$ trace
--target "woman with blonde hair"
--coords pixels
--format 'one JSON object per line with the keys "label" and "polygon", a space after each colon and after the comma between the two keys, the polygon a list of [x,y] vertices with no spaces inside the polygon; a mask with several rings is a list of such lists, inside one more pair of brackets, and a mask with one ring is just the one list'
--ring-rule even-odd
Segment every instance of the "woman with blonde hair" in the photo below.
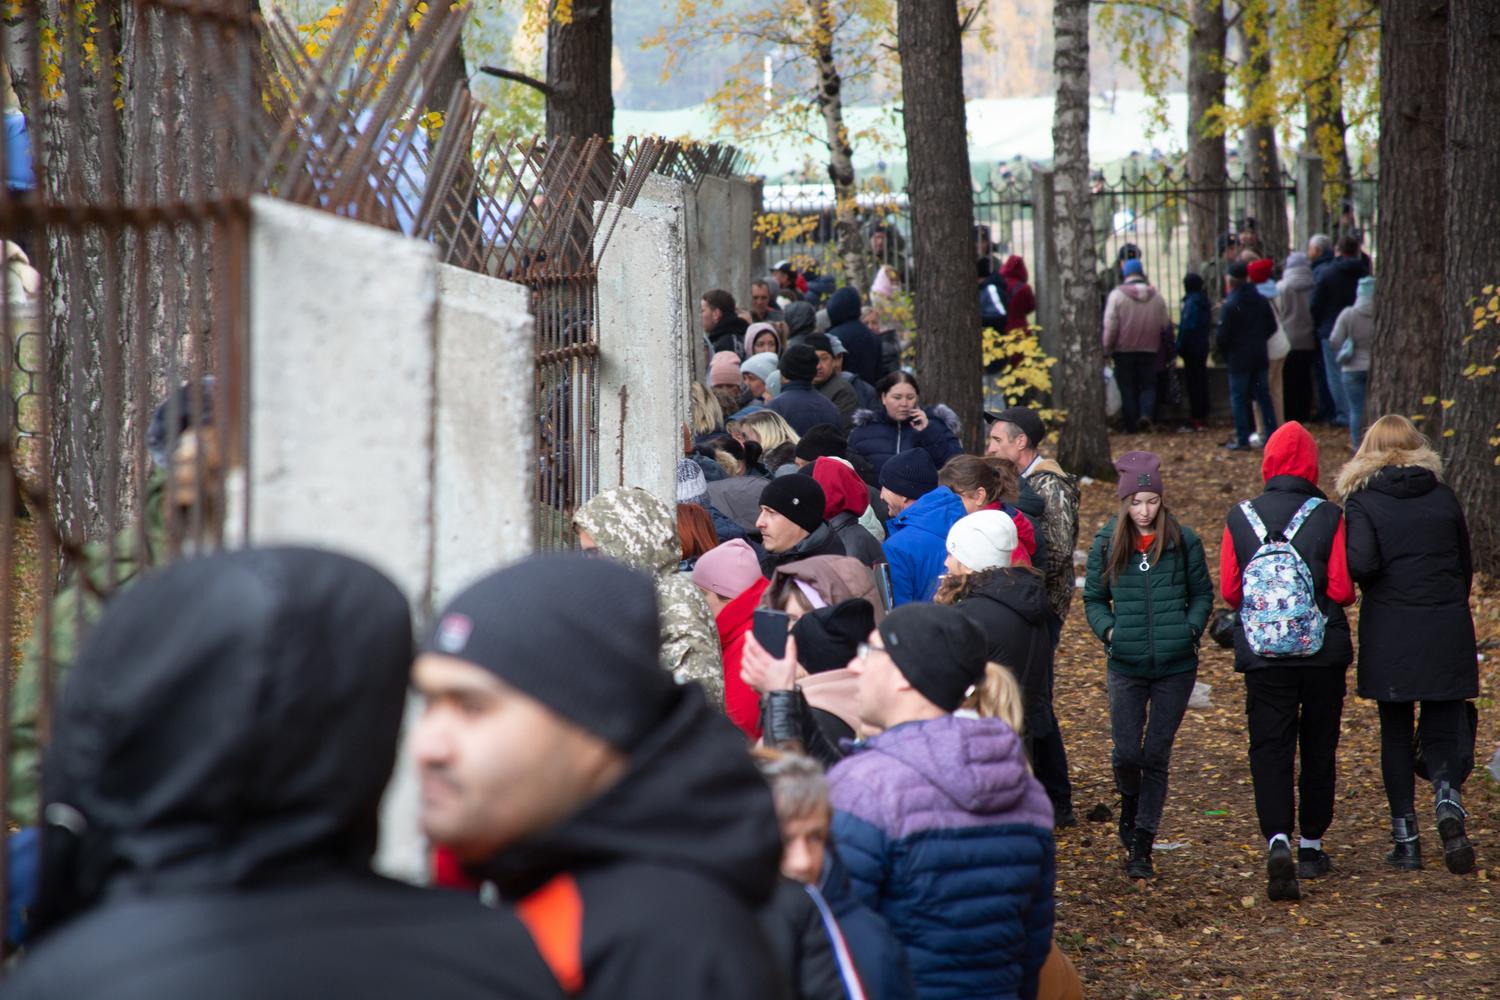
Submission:
{"label": "woman with blonde hair", "polygon": [[[1420,773],[1434,786],[1436,827],[1443,843],[1445,865],[1457,875],[1474,868],[1474,850],[1466,835],[1460,789],[1473,765],[1476,714],[1469,701],[1479,696],[1476,639],[1469,603],[1472,575],[1469,534],[1463,510],[1453,490],[1441,481],[1442,461],[1416,427],[1404,416],[1386,415],[1369,427],[1355,455],[1338,474],[1337,489],[1345,499],[1346,549],[1349,572],[1361,591],[1356,692],[1378,703],[1381,734],[1381,766],[1392,818],[1393,848],[1385,860],[1394,867],[1413,871],[1422,867],[1415,803],[1414,773]],[[1420,702],[1420,727],[1415,725]]]}
{"label": "woman with blonde hair", "polygon": [[747,415],[740,420],[740,427],[746,437],[759,443],[763,452],[768,452],[783,444],[789,443],[794,446],[800,441],[800,437],[780,414],[768,410],[762,410]]}
{"label": "woman with blonde hair", "polygon": [[691,384],[690,399],[690,426],[696,443],[723,432],[725,417],[722,407],[717,398],[707,386],[695,381]]}

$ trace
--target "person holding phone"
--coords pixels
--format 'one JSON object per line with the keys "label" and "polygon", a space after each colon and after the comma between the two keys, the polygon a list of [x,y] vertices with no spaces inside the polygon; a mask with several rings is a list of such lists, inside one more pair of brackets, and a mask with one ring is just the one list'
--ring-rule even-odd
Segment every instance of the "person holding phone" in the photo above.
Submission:
{"label": "person holding phone", "polygon": [[926,452],[935,468],[941,468],[947,460],[964,450],[938,408],[920,406],[920,390],[915,376],[903,371],[895,371],[879,380],[875,387],[881,405],[873,410],[858,410],[853,417],[854,428],[849,436],[849,449],[868,460],[878,474],[891,458],[914,449]]}

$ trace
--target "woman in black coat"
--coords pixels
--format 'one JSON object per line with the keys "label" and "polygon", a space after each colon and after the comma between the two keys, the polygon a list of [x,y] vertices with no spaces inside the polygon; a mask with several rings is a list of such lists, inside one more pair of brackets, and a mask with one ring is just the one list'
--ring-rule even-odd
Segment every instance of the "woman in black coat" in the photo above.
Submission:
{"label": "woman in black coat", "polygon": [[1422,867],[1414,802],[1414,724],[1416,703],[1421,702],[1420,745],[1425,771],[1435,790],[1437,824],[1448,870],[1462,875],[1474,867],[1474,850],[1465,834],[1460,789],[1473,764],[1474,733],[1468,700],[1478,696],[1477,643],[1468,601],[1472,577],[1469,537],[1463,511],[1453,491],[1440,480],[1441,461],[1412,423],[1403,416],[1389,415],[1371,425],[1358,452],[1340,472],[1337,485],[1345,500],[1348,568],[1362,591],[1357,669],[1359,695],[1378,701],[1381,726],[1382,772],[1391,810],[1394,847],[1386,860],[1395,867],[1414,870]]}

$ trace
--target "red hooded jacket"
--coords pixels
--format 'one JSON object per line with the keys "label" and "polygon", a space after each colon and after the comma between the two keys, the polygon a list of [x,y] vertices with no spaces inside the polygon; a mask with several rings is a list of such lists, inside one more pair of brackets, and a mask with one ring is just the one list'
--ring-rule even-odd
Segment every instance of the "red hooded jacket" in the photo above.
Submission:
{"label": "red hooded jacket", "polygon": [[1000,501],[996,501],[982,508],[986,510],[997,510],[1009,515],[1014,523],[1017,530],[1018,548],[1013,551],[1011,566],[1033,566],[1036,547],[1035,530],[1029,518],[1017,508],[1007,505]]}
{"label": "red hooded jacket", "polygon": [[823,489],[826,499],[824,520],[832,520],[838,513],[847,512],[859,519],[870,505],[868,486],[850,466],[833,458],[819,457],[814,461],[812,477]]}
{"label": "red hooded jacket", "polygon": [[1028,326],[1030,314],[1036,310],[1036,302],[1033,291],[1028,283],[1029,278],[1027,269],[1023,259],[1018,255],[1010,255],[1000,269],[1000,275],[1005,282],[1008,295],[1007,313],[1004,331],[1025,330]]}
{"label": "red hooded jacket", "polygon": [[[1297,477],[1316,487],[1319,477],[1319,459],[1317,445],[1309,432],[1298,422],[1292,420],[1278,428],[1265,444],[1261,473],[1269,489],[1273,479],[1283,476]],[[1356,597],[1354,585],[1348,569],[1345,545],[1345,525],[1340,515],[1335,530],[1327,564],[1327,598],[1341,606],[1351,605]],[[1221,539],[1220,568],[1220,589],[1225,600],[1235,609],[1240,608],[1243,598],[1242,573],[1230,527],[1227,523]]]}
{"label": "red hooded jacket", "polygon": [[754,612],[771,581],[762,578],[721,609],[716,619],[722,653],[726,715],[751,741],[758,740],[761,734],[760,723],[760,699],[758,694],[741,679],[742,660],[746,639],[751,630]]}

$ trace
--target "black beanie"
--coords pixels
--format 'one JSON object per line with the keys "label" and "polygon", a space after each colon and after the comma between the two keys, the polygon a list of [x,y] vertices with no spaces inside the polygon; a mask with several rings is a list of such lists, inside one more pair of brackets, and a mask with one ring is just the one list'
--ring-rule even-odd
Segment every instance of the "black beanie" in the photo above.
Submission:
{"label": "black beanie", "polygon": [[660,632],[655,587],[651,578],[616,562],[573,554],[535,555],[479,580],[454,598],[441,614],[424,650],[463,659],[485,670],[626,753],[645,738],[671,710],[678,695],[677,685],[660,663]]}
{"label": "black beanie", "polygon": [[861,645],[875,628],[874,609],[870,602],[862,598],[850,598],[830,607],[820,608],[803,615],[793,628],[799,662],[810,674],[845,668]]}
{"label": "black beanie", "polygon": [[917,500],[938,487],[938,473],[931,457],[924,448],[917,447],[897,454],[886,461],[880,471],[880,486],[910,500]]}
{"label": "black beanie", "polygon": [[774,479],[762,491],[759,505],[766,507],[787,518],[811,535],[823,522],[826,503],[826,496],[820,484],[810,476],[790,475]]}
{"label": "black beanie", "polygon": [[779,362],[779,369],[784,381],[800,381],[811,382],[816,375],[817,359],[815,351],[810,347],[799,343],[788,348],[782,355]]}
{"label": "black beanie", "polygon": [[847,451],[847,439],[838,428],[830,424],[818,424],[809,428],[801,437],[796,447],[795,456],[810,464],[820,457],[844,458]]}
{"label": "black beanie", "polygon": [[831,354],[833,353],[833,349],[831,341],[827,335],[822,333],[807,334],[800,342],[812,349],[815,353],[819,351]]}
{"label": "black beanie", "polygon": [[962,612],[952,606],[916,603],[895,608],[878,627],[886,650],[912,687],[934,705],[947,713],[960,707],[970,688],[982,679],[987,661],[987,643],[983,632]]}

